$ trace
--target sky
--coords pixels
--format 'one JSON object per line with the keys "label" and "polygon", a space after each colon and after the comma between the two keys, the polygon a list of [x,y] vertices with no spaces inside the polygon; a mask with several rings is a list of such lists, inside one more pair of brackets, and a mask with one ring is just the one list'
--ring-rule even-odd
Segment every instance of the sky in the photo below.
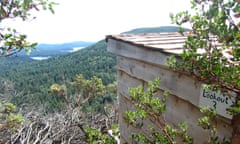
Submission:
{"label": "sky", "polygon": [[95,42],[105,38],[106,35],[113,34],[117,34],[137,28],[148,27],[155,27],[171,25],[171,21],[169,17],[169,12],[175,13],[190,9],[190,0],[50,0],[59,3],[59,5],[55,6],[55,14],[51,14],[49,11],[41,11],[36,14],[36,19],[29,21],[22,22],[18,20],[4,22],[9,26],[16,28],[20,32],[24,33],[28,36],[28,40],[32,42],[45,43],[62,43],[76,41],[88,41]]}

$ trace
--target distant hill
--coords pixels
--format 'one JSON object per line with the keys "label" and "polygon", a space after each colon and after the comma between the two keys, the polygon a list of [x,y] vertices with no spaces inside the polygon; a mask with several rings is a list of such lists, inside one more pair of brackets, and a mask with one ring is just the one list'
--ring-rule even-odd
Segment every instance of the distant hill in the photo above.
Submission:
{"label": "distant hill", "polygon": [[[123,33],[130,34],[146,33],[154,33],[169,32],[177,32],[179,29],[179,27],[173,26],[163,26],[159,27],[151,27],[141,28],[137,28]],[[182,29],[185,31],[189,31],[189,29],[185,28]]]}
{"label": "distant hill", "polygon": [[[19,91],[24,91],[29,94],[30,93],[34,96],[29,100],[30,102],[37,101],[45,102],[50,100],[49,96],[48,91],[49,86],[54,83],[67,83],[71,82],[76,75],[81,73],[87,78],[91,78],[92,76],[96,76],[102,79],[105,85],[111,83],[116,80],[116,56],[106,51],[106,44],[104,40],[102,40],[90,46],[80,50],[76,52],[69,53],[65,55],[59,56],[55,56],[46,60],[40,61],[30,61],[28,60],[25,64],[21,59],[21,63],[15,66],[7,66],[0,62],[0,76],[11,81],[15,83],[15,88]],[[125,33],[142,33],[165,32],[174,32],[178,30],[178,27],[169,26],[171,27],[144,28],[135,29]],[[14,99],[17,101],[21,101],[29,99],[27,98],[20,98],[20,100]],[[50,48],[45,45],[41,45],[38,47],[45,48],[43,47]],[[10,65],[14,65],[13,63],[7,64]],[[64,47],[64,45],[60,45],[60,47]]]}
{"label": "distant hill", "polygon": [[[72,51],[74,47],[75,48],[79,48],[81,47],[83,48],[91,45],[95,43],[96,42],[90,42],[78,41],[76,42],[71,42],[59,44],[40,44],[35,48],[37,49],[32,50],[32,51],[29,56],[32,57],[49,57],[55,56],[64,55]],[[22,53],[18,54],[20,56],[26,56],[25,52],[20,52]]]}

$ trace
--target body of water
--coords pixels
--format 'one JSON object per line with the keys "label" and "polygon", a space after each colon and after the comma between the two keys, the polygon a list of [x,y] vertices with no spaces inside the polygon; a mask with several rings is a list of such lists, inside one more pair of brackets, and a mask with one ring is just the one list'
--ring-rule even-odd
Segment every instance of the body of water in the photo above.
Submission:
{"label": "body of water", "polygon": [[30,57],[31,59],[36,60],[45,60],[49,58],[50,58],[50,56],[46,57],[43,57],[40,56],[36,57]]}
{"label": "body of water", "polygon": [[73,50],[69,51],[71,52],[74,52],[84,48],[85,47],[74,47]]}
{"label": "body of water", "polygon": [[[84,47],[75,47],[71,50],[65,50],[63,52],[63,50],[59,52],[72,53],[70,52],[75,52],[81,49],[86,48]],[[37,56],[35,57],[30,57],[31,59],[36,60],[45,60],[51,57],[52,56]]]}

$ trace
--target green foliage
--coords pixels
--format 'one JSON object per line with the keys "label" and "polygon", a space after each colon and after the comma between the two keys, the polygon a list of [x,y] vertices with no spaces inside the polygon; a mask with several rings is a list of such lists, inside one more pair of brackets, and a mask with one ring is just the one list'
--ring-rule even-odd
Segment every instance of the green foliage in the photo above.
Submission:
{"label": "green foliage", "polygon": [[[86,79],[90,79],[94,76],[101,78],[104,85],[108,85],[116,81],[116,56],[108,52],[106,48],[106,43],[103,39],[95,44],[86,48],[80,50],[63,56],[55,56],[43,61],[34,61],[27,57],[23,57],[19,55],[18,57],[11,57],[7,59],[3,58],[0,62],[0,76],[14,83],[15,90],[23,95],[17,96],[12,98],[12,102],[18,105],[29,103],[33,105],[43,105],[49,110],[54,107],[57,103],[57,97],[50,96],[48,92],[49,88],[52,84],[57,83],[61,85],[64,84],[69,88],[69,83],[72,82],[77,74],[82,74]],[[177,31],[178,27],[160,27],[156,28],[142,28],[131,31],[128,33],[143,32],[145,33],[150,32],[162,32]],[[107,96],[105,100],[112,101],[114,96],[107,90]],[[73,90],[71,87],[67,92],[72,92]],[[89,101],[94,105],[95,101]],[[59,105],[56,107],[61,107],[61,105],[58,101]],[[65,45],[60,45],[58,46],[62,47]]]}
{"label": "green foliage", "polygon": [[[77,74],[73,82],[71,82],[68,88],[65,86],[67,85],[52,84],[49,89],[49,92],[53,94],[52,96],[58,95],[59,97],[64,99],[65,103],[73,109],[79,110],[81,108],[85,109],[83,110],[98,111],[103,112],[103,105],[105,104],[104,99],[111,99],[110,101],[106,101],[111,104],[116,97],[116,93],[115,88],[116,90],[116,84],[114,84],[104,85],[101,79],[95,76],[90,79],[89,80],[84,78],[82,74]],[[75,90],[67,93],[67,90],[72,89],[70,88],[74,88]],[[61,103],[60,99],[55,102],[59,101]],[[55,104],[58,105],[58,103]]]}
{"label": "green foliage", "polygon": [[[152,82],[148,82],[148,86],[146,90],[141,86],[134,88],[130,88],[130,95],[131,101],[134,106],[134,110],[125,111],[125,115],[124,119],[128,126],[138,129],[138,133],[132,133],[130,137],[133,142],[139,143],[156,144],[156,143],[163,144],[178,144],[176,143],[193,144],[195,140],[189,135],[188,130],[188,126],[187,122],[182,122],[177,125],[179,126],[172,126],[162,119],[163,115],[166,110],[166,99],[169,93],[165,92],[163,94],[159,94],[159,89],[158,89],[160,81],[161,80],[157,79]],[[218,137],[217,134],[217,110],[210,110],[210,108],[201,108],[200,111],[204,115],[198,119],[198,125],[208,132],[209,132],[208,140],[206,137],[206,141],[211,144],[228,144],[230,143],[227,139]],[[147,127],[145,126],[147,121],[153,123]],[[146,133],[140,132],[143,128]]]}
{"label": "green foliage", "polygon": [[[54,13],[53,6],[57,4],[53,2],[49,2],[48,0],[1,0],[0,3],[0,22],[1,24],[4,20],[11,19],[15,19],[19,18],[23,20],[23,21],[27,20],[32,19],[34,18],[30,12],[37,11],[39,11],[39,7],[42,7],[43,10],[49,10],[53,13]],[[31,52],[31,48],[35,47],[38,43],[31,43],[27,41],[27,36],[23,34],[21,34],[15,29],[9,28],[11,27],[5,28],[4,26],[0,26],[1,31],[0,34],[0,57],[7,57],[15,54],[23,50],[28,54]],[[8,102],[3,104],[2,104],[0,100],[0,132],[2,132],[10,130],[15,130],[19,127],[18,126],[22,124],[24,120],[22,116],[19,114],[15,114],[16,106],[13,104]]]}
{"label": "green foliage", "polygon": [[[0,3],[0,23],[8,19],[15,20],[19,18],[24,21],[33,19],[36,17],[31,13],[35,11],[40,11],[40,9],[44,10],[48,10],[54,13],[53,6],[57,4],[55,2],[51,2],[47,0],[1,0]],[[17,30],[10,27],[7,27],[1,24],[0,29],[1,29],[0,36],[0,57],[8,57],[18,53],[19,52],[23,50],[28,54],[31,52],[32,48],[33,48],[38,44],[36,43],[28,42],[27,40],[27,36],[18,32],[17,31]],[[7,62],[1,69],[12,67],[11,62]],[[6,107],[12,109],[11,105],[5,105],[8,106]],[[3,59],[5,60],[1,60],[1,62],[10,60]],[[22,61],[18,62],[16,63],[21,63]],[[7,75],[9,75],[8,71],[7,73],[6,71]],[[18,79],[22,79],[19,76]]]}
{"label": "green foliage", "polygon": [[204,114],[204,116],[198,119],[198,122],[199,126],[200,126],[205,130],[209,131],[209,136],[207,141],[210,143],[217,144],[230,144],[230,143],[227,139],[219,137],[218,135],[217,137],[217,112],[216,110],[212,110],[208,107],[204,107],[206,108],[202,108],[201,107],[200,112]]}
{"label": "green foliage", "polygon": [[[239,115],[239,111],[240,79],[239,75],[240,70],[239,59],[239,40],[240,32],[239,23],[240,5],[239,1],[231,0],[227,1],[219,0],[210,1],[206,0],[197,1],[191,0],[192,8],[196,12],[191,14],[187,11],[181,12],[175,15],[171,13],[172,22],[180,26],[185,23],[191,24],[192,29],[189,34],[184,45],[184,50],[181,55],[181,63],[172,57],[169,58],[168,63],[170,67],[180,71],[184,71],[190,73],[194,77],[206,84],[213,90],[222,92],[231,97],[236,96],[236,103],[229,109],[233,116],[233,117]],[[216,136],[217,131],[216,122],[216,110],[201,109],[201,112],[205,113],[205,116],[199,119],[199,125],[203,128],[210,131],[208,143],[229,143],[226,139],[220,140],[218,136]],[[233,122],[233,133],[232,137],[239,137],[239,131],[238,124]],[[239,118],[235,117],[233,121],[239,121]],[[239,143],[239,138],[237,138],[234,143]]]}
{"label": "green foliage", "polygon": [[152,82],[148,82],[148,86],[146,92],[142,86],[138,86],[137,88],[129,88],[130,95],[131,101],[136,109],[137,110],[131,111],[127,111],[125,112],[125,116],[124,118],[126,123],[130,126],[139,129],[143,128],[145,122],[148,120],[151,122],[154,122],[153,125],[148,127],[148,130],[145,129],[144,131],[148,131],[148,135],[144,135],[143,133],[132,133],[131,137],[133,141],[140,143],[144,143],[155,144],[157,143],[170,144],[176,143],[182,141],[183,143],[187,143],[191,144],[194,140],[188,135],[187,131],[187,127],[186,123],[180,123],[178,127],[179,128],[175,128],[170,125],[166,124],[167,123],[163,120],[161,118],[166,109],[166,99],[169,93],[165,92],[163,94],[159,94],[159,90],[158,88],[160,83],[160,79],[158,77],[156,80]]}
{"label": "green foliage", "polygon": [[141,121],[147,117],[151,117],[155,119],[163,113],[166,109],[166,105],[165,105],[167,94],[164,94],[164,97],[161,99],[155,96],[158,89],[159,83],[160,83],[160,79],[157,79],[153,82],[149,82],[147,92],[145,92],[143,87],[141,86],[136,87],[138,88],[129,88],[130,96],[132,102],[137,109],[135,112],[131,111],[129,111],[125,112],[126,116],[126,122],[129,123],[135,123],[137,127],[141,127],[143,123],[142,122],[144,121]]}
{"label": "green foliage", "polygon": [[72,85],[76,90],[77,91],[83,93],[82,95],[90,95],[96,97],[94,96],[105,95],[106,91],[105,89],[106,89],[104,85],[103,84],[101,79],[96,77],[97,76],[94,76],[89,80],[84,79],[83,75],[80,74],[76,76],[75,81],[71,83]]}
{"label": "green foliage", "polygon": [[51,84],[50,91],[50,92],[56,94],[61,95],[65,95],[67,89],[65,85],[53,84],[52,86]]}
{"label": "green foliage", "polygon": [[[185,23],[190,23],[192,29],[186,40],[184,47],[184,51],[181,55],[182,63],[175,67],[175,68],[180,70],[184,70],[190,73],[195,77],[207,84],[209,84],[214,88],[218,88],[225,92],[230,90],[236,92],[239,96],[240,90],[240,80],[239,73],[240,75],[239,52],[239,35],[240,37],[239,23],[233,19],[238,19],[240,4],[233,0],[226,1],[220,0],[212,1],[203,0],[199,1],[192,1],[192,9],[197,11],[192,15],[187,11],[179,13],[175,15],[171,14],[172,22],[181,26],[181,25]],[[171,65],[176,62],[171,57],[170,61]],[[234,12],[234,16],[230,14]]]}
{"label": "green foliage", "polygon": [[[73,82],[71,82],[71,87],[75,88],[75,92],[74,94],[70,94],[66,92],[68,90],[65,85],[53,84],[50,88],[49,92],[50,92],[55,95],[57,95],[64,99],[66,103],[67,107],[66,107],[68,112],[70,112],[75,113],[81,111],[79,110],[89,111],[93,112],[92,111],[99,106],[103,108],[106,103],[104,99],[110,96],[115,95],[114,97],[116,97],[116,93],[114,95],[113,92],[116,92],[116,87],[116,83],[110,84],[106,86],[105,86],[100,78],[95,77],[95,76],[90,79],[86,79],[80,74],[75,76],[75,78]],[[101,131],[97,129],[89,127],[88,127],[83,131],[86,135],[86,140],[88,143],[99,144],[113,144],[117,143],[116,138],[119,134],[118,126],[114,125],[112,125],[111,134],[109,130],[110,129],[105,128],[105,129],[101,128]],[[108,114],[107,114],[105,109],[104,108],[105,113],[104,113],[107,117],[107,118],[111,119]],[[108,125],[107,122],[109,120],[106,120],[106,125]],[[88,107],[86,105],[89,103]],[[105,95],[108,94],[110,95]]]}
{"label": "green foliage", "polygon": [[240,100],[237,100],[237,101],[234,105],[229,108],[228,107],[228,111],[231,115],[232,114],[240,113]]}
{"label": "green foliage", "polygon": [[117,142],[114,138],[114,137],[118,137],[119,133],[118,126],[117,128],[114,124],[111,129],[113,132],[112,131],[112,136],[109,135],[105,133],[103,133],[99,130],[92,128],[88,127],[86,128],[87,136],[87,142],[94,144],[117,144]]}
{"label": "green foliage", "polygon": [[8,103],[4,103],[4,112],[6,113],[10,113],[16,110],[16,106],[14,104],[7,102]]}
{"label": "green foliage", "polygon": [[[19,92],[23,92],[24,99],[21,97],[14,97],[12,102],[19,104],[25,103],[29,103],[38,105],[41,104],[46,103],[46,101],[51,101],[48,91],[50,86],[55,83],[57,83],[61,85],[64,84],[68,87],[70,87],[70,82],[74,81],[76,74],[82,74],[86,79],[90,79],[95,76],[102,79],[103,84],[107,85],[114,82],[116,79],[116,70],[115,66],[116,62],[115,56],[107,52],[105,42],[101,41],[95,45],[85,48],[79,51],[62,56],[53,57],[47,60],[41,61],[32,61],[26,57],[11,57],[7,59],[0,62],[1,67],[0,72],[0,77],[3,77],[13,82],[14,82],[15,89]],[[67,92],[72,92],[73,90],[71,87]],[[32,95],[35,97],[32,100]],[[54,100],[52,98],[52,103]]]}
{"label": "green foliage", "polygon": [[[39,11],[41,6],[43,10],[49,10],[53,13],[54,13],[53,6],[57,4],[56,3],[47,1],[48,0],[2,0],[0,3],[0,22],[7,19],[13,19],[20,18],[24,21],[27,20],[32,19],[35,17],[30,13],[33,11]],[[27,54],[31,52],[31,48],[35,47],[38,43],[33,43],[27,42],[27,36],[23,34],[18,33],[16,29],[8,28],[1,27],[0,37],[1,41],[0,50],[0,56],[9,56],[17,53],[21,51],[21,50],[25,50]]]}
{"label": "green foliage", "polygon": [[24,117],[23,119],[22,115],[18,114],[15,113],[16,107],[16,106],[11,103],[7,102],[2,104],[0,101],[0,132],[10,129],[8,130],[17,130],[17,129],[24,121]]}

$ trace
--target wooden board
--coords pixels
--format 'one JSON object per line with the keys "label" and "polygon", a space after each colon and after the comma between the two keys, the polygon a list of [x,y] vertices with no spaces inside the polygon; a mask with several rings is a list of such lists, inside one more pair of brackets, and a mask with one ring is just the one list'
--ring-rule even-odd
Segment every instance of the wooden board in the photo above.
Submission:
{"label": "wooden board", "polygon": [[[131,76],[141,80],[147,81],[151,81],[158,77],[161,79],[160,88],[163,90],[165,90],[174,95],[176,95],[181,98],[189,102],[198,107],[199,102],[200,88],[200,83],[199,83],[190,77],[186,75],[180,74],[176,72],[170,70],[156,65],[152,65],[151,63],[146,63],[142,61],[138,61],[134,59],[130,59],[125,57],[118,56],[117,61],[117,68],[122,71]],[[131,83],[131,79],[125,82],[127,83]]]}
{"label": "wooden board", "polygon": [[170,55],[166,54],[162,53],[162,52],[157,50],[157,49],[144,48],[142,47],[140,48],[134,45],[127,43],[120,42],[116,40],[110,39],[109,40],[107,44],[108,45],[107,47],[108,51],[120,56],[122,56],[135,59],[142,61],[148,62],[151,63],[158,65],[166,66],[167,58]]}
{"label": "wooden board", "polygon": [[[175,127],[181,122],[188,122],[189,130],[190,135],[194,137],[197,144],[198,143],[202,143],[206,142],[207,139],[203,139],[203,137],[207,138],[209,133],[197,125],[198,121],[198,119],[202,116],[203,116],[200,112],[198,108],[191,104],[186,101],[183,100],[178,97],[173,95],[169,95],[167,99],[167,109],[165,113],[164,113],[162,118],[166,120],[168,124],[170,124]],[[124,82],[121,82],[119,86],[120,88],[121,86],[120,97],[120,120],[120,130],[122,131],[121,135],[123,135],[124,139],[128,141],[129,143],[129,137],[132,132],[137,132],[137,130],[127,126],[127,125],[122,118],[126,110],[134,110],[134,108],[132,104],[129,99],[129,95],[124,95],[126,94],[123,89],[127,89],[127,88],[124,84]],[[219,124],[217,125],[219,130],[218,134],[220,138],[227,137],[225,138],[230,138],[232,133],[231,126],[231,122],[228,120],[222,119],[218,119],[217,123]],[[145,121],[145,127],[142,132],[145,133],[144,131],[148,126],[152,124],[150,121]],[[159,95],[161,98],[162,93],[160,90]],[[128,75],[125,76],[128,77]],[[201,133],[201,135],[198,134]]]}

